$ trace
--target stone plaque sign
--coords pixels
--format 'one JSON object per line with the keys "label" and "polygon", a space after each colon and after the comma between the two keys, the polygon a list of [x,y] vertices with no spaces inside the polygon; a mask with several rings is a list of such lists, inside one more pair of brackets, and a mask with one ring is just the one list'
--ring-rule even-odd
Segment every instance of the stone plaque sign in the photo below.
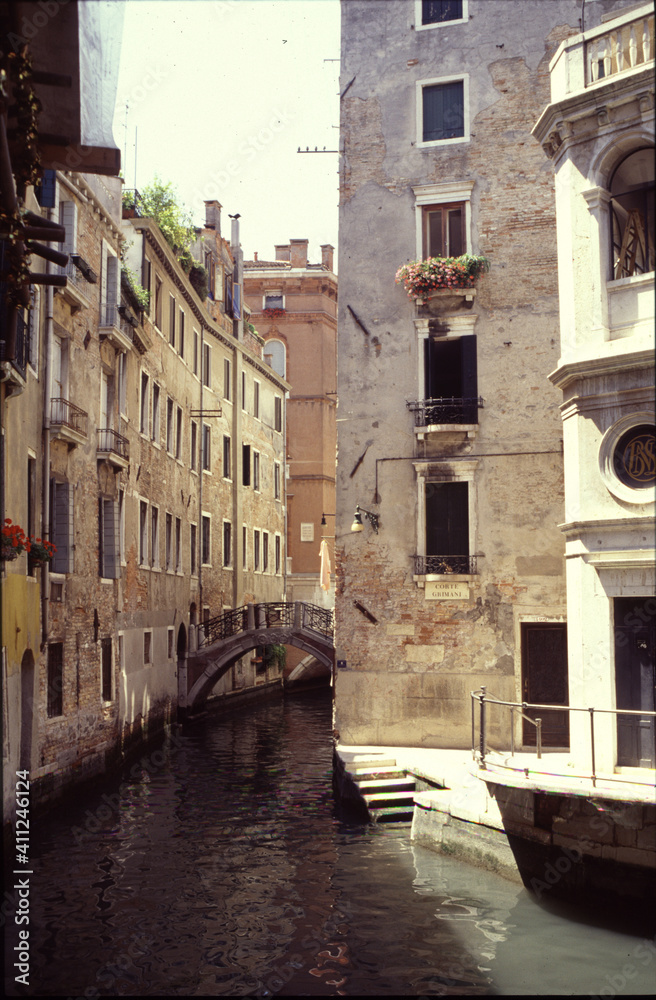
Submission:
{"label": "stone plaque sign", "polygon": [[425,599],[430,600],[467,600],[469,597],[469,584],[465,582],[430,581],[426,581],[425,586]]}

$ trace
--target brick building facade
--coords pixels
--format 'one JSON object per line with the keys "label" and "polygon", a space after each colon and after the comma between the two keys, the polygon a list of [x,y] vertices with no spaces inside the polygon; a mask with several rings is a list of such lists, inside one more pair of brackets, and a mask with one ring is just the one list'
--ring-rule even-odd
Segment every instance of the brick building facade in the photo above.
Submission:
{"label": "brick building facade", "polygon": [[[470,741],[470,692],[483,684],[498,699],[560,703],[568,697],[564,542],[558,526],[563,521],[563,463],[559,397],[547,377],[557,364],[559,347],[556,225],[553,176],[530,129],[549,98],[549,62],[561,40],[580,31],[581,5],[571,0],[537,3],[476,0],[445,2],[347,0],[342,6],[342,120],[338,422],[336,656],[346,668],[337,672],[337,724],[344,743],[465,747]],[[397,269],[410,260],[467,253],[485,255],[491,269],[470,288],[445,288],[414,303],[394,280]],[[553,712],[544,728],[546,744],[568,746],[567,720]],[[365,519],[363,532],[352,535],[348,530],[358,503],[379,517],[378,534]],[[509,720],[500,713],[491,719],[490,743],[509,740]],[[593,24],[619,3],[586,3],[586,24]],[[516,738],[530,745],[536,731],[518,723]]]}

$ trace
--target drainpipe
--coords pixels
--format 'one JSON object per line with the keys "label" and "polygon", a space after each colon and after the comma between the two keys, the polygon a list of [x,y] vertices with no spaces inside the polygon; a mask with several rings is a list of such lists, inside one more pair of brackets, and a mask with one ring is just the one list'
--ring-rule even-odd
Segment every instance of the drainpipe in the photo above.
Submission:
{"label": "drainpipe", "polygon": [[202,511],[204,471],[203,466],[203,451],[204,429],[203,421],[205,364],[204,347],[204,336],[205,330],[201,321],[200,340],[200,402],[199,411],[200,415],[199,454],[199,499],[198,526],[201,530],[197,533],[199,596],[198,623],[203,621],[203,586],[202,563],[202,538],[203,522]]}
{"label": "drainpipe", "polygon": [[[41,537],[50,541],[50,384],[52,361],[53,324],[54,320],[53,313],[54,291],[53,286],[45,285],[46,313],[45,335],[46,341],[46,352],[43,395],[44,401],[42,443],[43,464],[42,471],[42,522]],[[42,633],[41,650],[45,648],[49,632],[49,563],[47,560],[42,567],[41,583],[42,621]],[[51,262],[46,260],[46,274],[50,274],[52,270]],[[53,210],[48,209],[47,218],[52,222]]]}
{"label": "drainpipe", "polygon": [[288,394],[286,390],[283,397],[285,402],[283,428],[283,459],[281,471],[282,475],[282,481],[281,486],[284,503],[284,521],[283,540],[284,542],[282,555],[283,561],[283,575],[284,597],[285,601],[288,601],[287,583],[287,562],[288,540],[288,515],[287,492],[287,406]]}

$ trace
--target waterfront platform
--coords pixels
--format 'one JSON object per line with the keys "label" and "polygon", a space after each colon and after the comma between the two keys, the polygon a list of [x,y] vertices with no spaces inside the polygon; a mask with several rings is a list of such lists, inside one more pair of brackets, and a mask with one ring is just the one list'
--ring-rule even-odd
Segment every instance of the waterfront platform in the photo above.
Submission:
{"label": "waterfront platform", "polygon": [[357,788],[358,771],[374,772],[377,760],[381,762],[381,774],[392,765],[416,779],[410,838],[430,848],[452,854],[512,879],[521,880],[529,887],[555,884],[552,872],[556,873],[559,891],[577,893],[599,885],[610,890],[621,883],[623,893],[640,897],[656,880],[656,795],[654,770],[630,769],[629,773],[597,774],[595,780],[577,770],[569,753],[543,752],[541,759],[534,753],[488,753],[482,769],[470,750],[457,750],[339,745],[336,749],[337,786]]}

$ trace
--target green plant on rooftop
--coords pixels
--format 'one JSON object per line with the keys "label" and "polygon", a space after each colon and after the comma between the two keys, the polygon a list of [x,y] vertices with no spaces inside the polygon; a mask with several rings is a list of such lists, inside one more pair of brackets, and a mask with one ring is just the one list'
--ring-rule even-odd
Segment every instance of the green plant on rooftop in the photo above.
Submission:
{"label": "green plant on rooftop", "polygon": [[176,256],[182,268],[188,273],[195,263],[191,254],[191,247],[197,237],[190,212],[180,207],[176,192],[171,183],[164,183],[156,176],[153,182],[145,187],[141,192],[140,210],[143,217],[155,219],[164,237]]}

